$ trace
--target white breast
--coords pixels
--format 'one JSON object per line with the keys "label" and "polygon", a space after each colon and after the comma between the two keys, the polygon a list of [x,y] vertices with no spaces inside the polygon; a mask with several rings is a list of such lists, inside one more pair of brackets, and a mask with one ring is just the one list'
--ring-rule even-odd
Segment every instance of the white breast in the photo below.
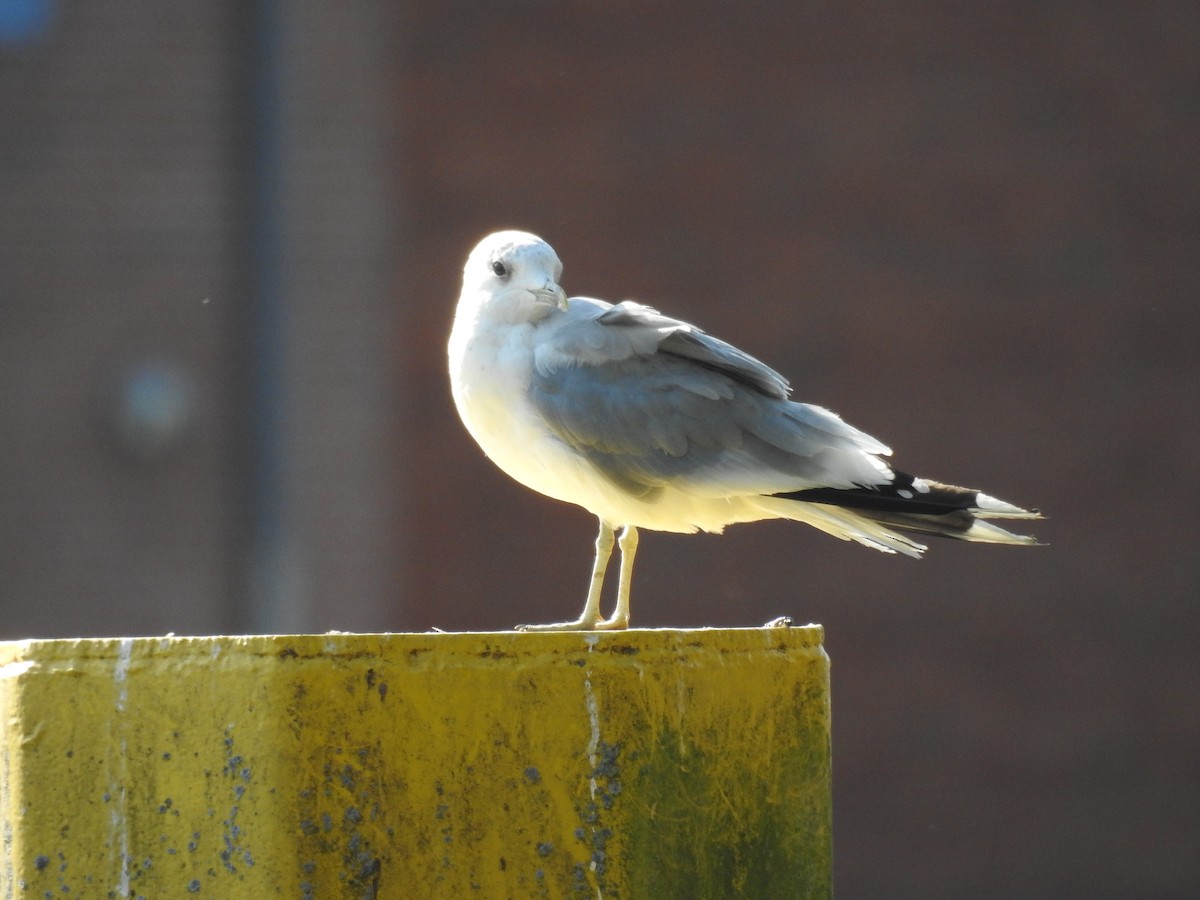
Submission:
{"label": "white breast", "polygon": [[468,430],[488,456],[506,473],[529,488],[557,499],[578,503],[578,476],[572,478],[564,474],[581,467],[573,453],[550,434],[526,398],[533,365],[532,345],[534,326],[516,325],[464,333],[457,326],[449,344],[452,391],[459,414]]}
{"label": "white breast", "polygon": [[488,457],[511,477],[527,487],[552,498],[582,506],[615,527],[630,525],[673,532],[719,531],[728,524],[765,518],[763,511],[737,497],[719,498],[695,496],[667,487],[646,500],[635,498],[608,481],[579,455],[550,432],[541,417],[527,398],[533,367],[532,347],[536,332],[534,325],[520,324],[486,328],[464,327],[456,320],[449,347],[452,393],[461,419]]}

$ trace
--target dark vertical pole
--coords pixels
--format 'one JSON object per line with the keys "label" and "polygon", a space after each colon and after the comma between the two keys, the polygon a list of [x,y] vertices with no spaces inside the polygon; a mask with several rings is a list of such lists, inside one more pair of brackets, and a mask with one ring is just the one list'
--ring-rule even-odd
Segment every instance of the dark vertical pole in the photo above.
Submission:
{"label": "dark vertical pole", "polygon": [[286,549],[283,416],[285,404],[283,365],[285,303],[282,294],[281,131],[280,114],[281,61],[279,8],[275,0],[251,0],[235,6],[241,38],[234,100],[237,110],[237,185],[240,226],[237,230],[240,290],[232,297],[235,342],[240,346],[234,403],[239,415],[237,519],[233,554],[237,570],[234,606],[229,624],[240,631],[276,631],[284,629]]}

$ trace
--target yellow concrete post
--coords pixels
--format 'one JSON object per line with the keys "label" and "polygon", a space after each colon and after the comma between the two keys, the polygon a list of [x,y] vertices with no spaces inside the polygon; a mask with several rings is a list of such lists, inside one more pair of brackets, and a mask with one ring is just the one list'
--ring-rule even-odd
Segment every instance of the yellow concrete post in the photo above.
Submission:
{"label": "yellow concrete post", "polygon": [[0,825],[3,829],[0,898],[440,898],[822,898],[831,896],[831,825],[828,666],[819,625],[795,628],[547,634],[402,634],[35,641],[0,644]]}

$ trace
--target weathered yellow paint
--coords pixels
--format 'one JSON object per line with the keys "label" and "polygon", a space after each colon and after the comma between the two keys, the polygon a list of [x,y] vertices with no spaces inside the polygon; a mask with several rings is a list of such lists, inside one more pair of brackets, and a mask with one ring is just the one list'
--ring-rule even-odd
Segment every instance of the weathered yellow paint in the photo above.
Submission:
{"label": "weathered yellow paint", "polygon": [[819,625],[799,628],[595,633],[398,634],[36,641],[0,644],[0,818],[3,840],[0,898],[44,897],[387,898],[810,898],[830,896],[831,813],[828,666]]}

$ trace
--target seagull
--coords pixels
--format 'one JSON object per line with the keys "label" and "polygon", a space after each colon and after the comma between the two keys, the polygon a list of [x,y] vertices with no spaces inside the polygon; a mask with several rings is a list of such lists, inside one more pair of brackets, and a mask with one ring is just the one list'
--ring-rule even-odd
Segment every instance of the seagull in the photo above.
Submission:
{"label": "seagull", "polygon": [[[1035,537],[1011,533],[984,519],[1040,519],[1040,514],[973,490],[915,477],[888,466],[889,447],[822,407],[789,400],[789,381],[764,363],[688,323],[631,300],[614,304],[586,297],[568,297],[561,286],[562,262],[549,244],[533,234],[508,229],[485,237],[468,256],[448,347],[452,396],[465,427],[489,458],[516,481],[551,498],[582,506],[600,521],[584,612],[574,621],[517,627],[527,631],[624,630],[630,622],[630,587],[640,528],[678,533],[719,532],[731,524],[769,519],[801,521],[833,536],[885,552],[919,558],[926,547],[900,532],[913,532],[987,543],[1036,545]],[[622,556],[614,613],[605,619],[600,610],[602,587],[615,539]]]}

